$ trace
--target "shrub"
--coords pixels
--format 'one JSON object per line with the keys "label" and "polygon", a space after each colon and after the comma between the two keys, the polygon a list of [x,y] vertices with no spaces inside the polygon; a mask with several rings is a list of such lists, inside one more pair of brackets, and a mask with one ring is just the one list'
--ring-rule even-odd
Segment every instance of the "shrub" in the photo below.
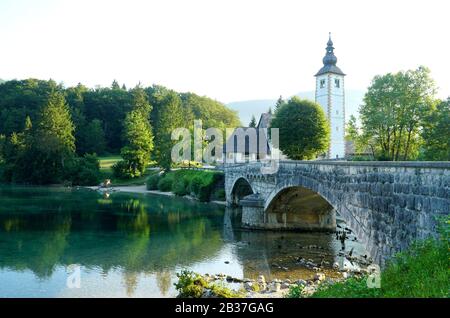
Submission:
{"label": "shrub", "polygon": [[196,273],[184,269],[181,273],[177,273],[178,281],[175,285],[178,292],[179,293],[177,297],[182,298],[201,298],[208,290],[210,291],[209,295],[213,297],[226,298],[238,298],[243,297],[243,294],[235,291],[223,285],[213,284],[208,283],[202,276]]}
{"label": "shrub", "polygon": [[203,182],[202,178],[200,176],[196,176],[191,180],[190,185],[190,192],[197,196],[200,191],[201,185],[202,187]]}
{"label": "shrub", "polygon": [[189,297],[200,298],[203,294],[204,288],[208,285],[206,281],[198,274],[184,269],[181,273],[177,273],[178,281],[175,285],[176,288],[179,293],[178,297],[182,297],[186,298]]}
{"label": "shrub", "polygon": [[114,177],[118,179],[130,179],[134,177],[135,177],[133,170],[127,162],[123,160],[116,162],[112,167]]}
{"label": "shrub", "polygon": [[158,183],[158,189],[163,192],[169,192],[172,190],[172,186],[173,182],[172,178],[165,176],[161,178],[160,179]]}
{"label": "shrub", "polygon": [[157,190],[158,188],[158,184],[161,178],[159,174],[158,173],[153,175],[152,175],[147,178],[146,185],[147,190]]}
{"label": "shrub", "polygon": [[293,285],[291,286],[290,286],[289,290],[285,297],[288,298],[302,298],[303,296],[304,286],[300,285]]}
{"label": "shrub", "polygon": [[188,189],[187,191],[188,186],[188,182],[185,179],[181,178],[182,179],[175,180],[173,183],[172,187],[172,191],[175,195],[182,196],[188,194]]}
{"label": "shrub", "polygon": [[73,185],[87,186],[88,185],[95,185],[99,184],[100,180],[100,167],[98,159],[95,155],[87,154],[83,157],[74,158],[67,163],[66,168],[65,174],[64,178],[67,184],[71,183]]}
{"label": "shrub", "polygon": [[220,200],[221,201],[225,200],[226,196],[225,190],[223,189],[219,189],[215,191],[214,196],[216,200]]}
{"label": "shrub", "polygon": [[197,194],[197,199],[202,202],[207,202],[210,200],[211,192],[212,188],[211,185],[201,185]]}

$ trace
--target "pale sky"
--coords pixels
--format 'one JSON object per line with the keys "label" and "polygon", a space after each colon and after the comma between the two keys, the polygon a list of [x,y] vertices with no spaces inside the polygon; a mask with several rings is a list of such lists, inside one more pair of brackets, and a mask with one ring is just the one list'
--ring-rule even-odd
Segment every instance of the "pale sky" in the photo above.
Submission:
{"label": "pale sky", "polygon": [[280,95],[289,96],[301,91],[315,90],[314,74],[321,68],[329,31],[331,31],[339,67],[347,74],[346,89],[366,89],[374,75],[419,67],[424,65],[430,68],[439,88],[439,97],[450,96],[449,72],[450,68],[449,1],[443,0],[412,1],[392,0],[360,1],[343,0],[295,1],[271,0],[163,0],[159,1],[109,0],[0,0],[0,79],[28,78],[53,79],[68,86],[81,82],[90,87],[97,85],[109,86],[114,79],[130,87],[140,82],[145,85],[160,84],[179,91],[190,91],[226,102],[253,99],[275,99]]}

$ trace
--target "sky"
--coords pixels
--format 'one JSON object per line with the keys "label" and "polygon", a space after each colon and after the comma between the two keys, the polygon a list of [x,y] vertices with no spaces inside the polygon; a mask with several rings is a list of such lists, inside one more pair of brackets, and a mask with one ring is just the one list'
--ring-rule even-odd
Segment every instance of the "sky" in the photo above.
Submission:
{"label": "sky", "polygon": [[439,89],[439,98],[450,97],[450,85],[448,75],[450,68],[450,44],[448,20],[450,5],[448,0],[407,1],[401,0],[352,1],[238,0],[125,0],[0,0],[0,78],[5,80],[30,78],[53,79],[70,87],[80,82],[90,87],[110,85],[114,79],[131,87],[140,82],[144,85],[159,84],[183,92],[189,91],[225,102],[259,99],[274,99],[281,95],[290,96],[302,91],[310,91],[315,89],[315,74],[321,67],[329,32],[331,31],[339,66],[346,74],[346,89],[366,89],[375,75],[416,68],[421,65],[429,67]]}

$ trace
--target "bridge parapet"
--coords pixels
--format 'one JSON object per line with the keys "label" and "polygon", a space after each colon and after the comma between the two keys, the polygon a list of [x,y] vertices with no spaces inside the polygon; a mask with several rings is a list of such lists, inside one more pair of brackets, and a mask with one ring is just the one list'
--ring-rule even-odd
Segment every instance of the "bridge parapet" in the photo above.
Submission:
{"label": "bridge parapet", "polygon": [[[226,165],[224,168],[226,176],[225,182],[227,202],[230,204],[238,202],[242,198],[235,190],[238,179],[241,185],[247,183],[249,188],[241,194],[257,193],[264,201],[263,213],[267,214],[273,204],[289,189],[300,188],[308,189],[318,194],[328,202],[356,233],[365,244],[372,256],[381,263],[392,254],[405,248],[414,240],[423,239],[429,236],[436,236],[437,218],[450,215],[450,162],[354,162],[332,161],[280,161],[278,171],[272,174],[261,174],[261,163]],[[284,224],[274,224],[274,228],[291,228],[287,221],[290,218],[284,218]],[[273,219],[266,217],[266,228],[270,228]],[[283,201],[282,209],[289,210],[289,204]]]}

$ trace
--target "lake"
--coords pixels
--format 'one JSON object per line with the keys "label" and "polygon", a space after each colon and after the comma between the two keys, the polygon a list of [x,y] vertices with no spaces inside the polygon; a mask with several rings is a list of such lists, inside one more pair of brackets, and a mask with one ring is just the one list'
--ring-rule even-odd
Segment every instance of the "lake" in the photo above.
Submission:
{"label": "lake", "polygon": [[[257,278],[261,273],[269,280],[274,278],[307,279],[312,277],[315,272],[298,264],[297,259],[301,257],[325,264],[322,271],[328,276],[339,275],[331,268],[334,262],[346,262],[338,253],[341,247],[334,234],[251,231],[240,228],[240,210],[233,210],[217,204],[196,202],[182,198],[145,194],[113,193],[109,197],[87,189],[76,189],[33,187],[0,187],[0,297],[173,297],[177,294],[173,284],[177,281],[176,273],[186,268],[200,273],[217,274],[221,273],[239,278]],[[356,242],[350,242],[350,246],[362,251],[362,247]],[[311,249],[304,248],[311,245],[319,247]]]}

